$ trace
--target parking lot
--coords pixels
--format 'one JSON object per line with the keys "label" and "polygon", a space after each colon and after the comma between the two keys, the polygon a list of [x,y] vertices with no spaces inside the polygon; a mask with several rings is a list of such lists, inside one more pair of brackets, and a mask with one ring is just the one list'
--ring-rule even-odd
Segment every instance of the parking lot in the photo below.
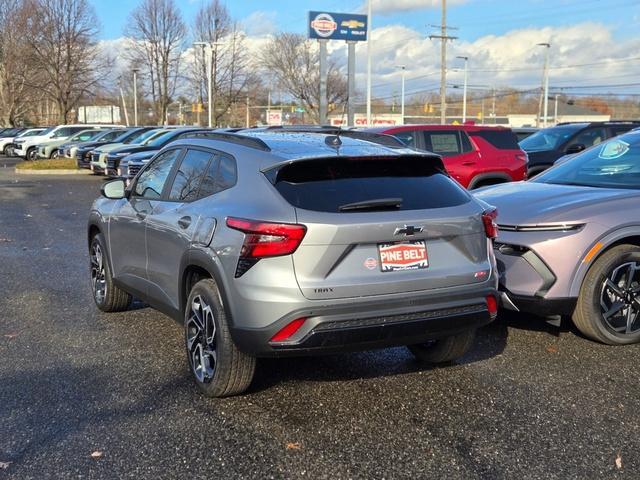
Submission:
{"label": "parking lot", "polygon": [[608,347],[582,338],[570,327],[559,331],[532,317],[505,315],[479,332],[477,346],[457,364],[432,370],[419,364],[403,349],[310,358],[259,361],[255,381],[246,395],[222,400],[204,398],[193,385],[185,360],[182,329],[170,319],[143,306],[122,314],[102,314],[94,307],[89,287],[86,224],[88,209],[103,179],[91,176],[53,177],[15,175],[12,160],[0,159],[0,396],[0,478],[478,478],[636,478],[640,464],[640,430],[637,362],[640,346]]}

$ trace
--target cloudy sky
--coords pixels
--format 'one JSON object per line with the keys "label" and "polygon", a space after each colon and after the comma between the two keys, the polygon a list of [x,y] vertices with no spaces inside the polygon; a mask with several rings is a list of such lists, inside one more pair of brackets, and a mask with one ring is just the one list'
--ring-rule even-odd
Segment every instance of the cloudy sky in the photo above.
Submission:
{"label": "cloudy sky", "polygon": [[[580,96],[592,93],[640,94],[640,0],[449,0],[448,23],[458,29],[450,33],[459,38],[449,48],[449,83],[453,86],[462,82],[461,63],[455,56],[469,56],[469,84],[478,90],[510,86],[524,90],[540,86],[544,49],[535,44],[542,42],[551,42],[551,89]],[[433,30],[428,25],[440,23],[440,0],[373,0],[374,96],[389,97],[399,91],[400,75],[397,65],[406,65],[407,94],[421,94],[438,89],[439,44],[427,38]],[[227,4],[233,16],[240,21],[253,47],[258,48],[269,34],[279,31],[306,32],[308,10],[323,10],[337,12],[359,12],[363,10],[363,0],[269,0],[229,0]],[[102,37],[109,45],[118,43],[134,0],[92,0],[102,23]],[[364,91],[365,48],[362,44],[358,49],[358,90]],[[183,0],[179,2],[188,21],[205,0]],[[333,58],[342,63],[347,53],[343,43],[333,42],[331,48]]]}

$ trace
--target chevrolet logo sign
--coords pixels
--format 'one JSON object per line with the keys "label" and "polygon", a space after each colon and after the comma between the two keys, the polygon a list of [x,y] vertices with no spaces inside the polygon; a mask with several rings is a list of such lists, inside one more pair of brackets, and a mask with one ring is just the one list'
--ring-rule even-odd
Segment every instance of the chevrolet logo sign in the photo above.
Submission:
{"label": "chevrolet logo sign", "polygon": [[341,27],[345,27],[351,29],[364,28],[366,23],[355,20],[350,20],[348,21],[342,21],[341,23]]}
{"label": "chevrolet logo sign", "polygon": [[416,234],[417,233],[422,233],[425,227],[419,226],[406,225],[402,228],[396,228],[394,232],[394,235],[399,235],[412,236]]}

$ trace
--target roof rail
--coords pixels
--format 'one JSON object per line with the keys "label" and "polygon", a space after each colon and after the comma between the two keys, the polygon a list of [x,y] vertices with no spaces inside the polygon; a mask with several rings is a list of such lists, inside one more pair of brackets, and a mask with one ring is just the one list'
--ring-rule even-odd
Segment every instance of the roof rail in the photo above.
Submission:
{"label": "roof rail", "polygon": [[223,132],[208,131],[204,132],[195,132],[186,135],[182,138],[204,138],[231,143],[267,152],[271,152],[271,148],[261,139],[229,132]]}
{"label": "roof rail", "polygon": [[355,130],[342,129],[341,127],[330,126],[306,125],[299,126],[295,125],[290,126],[277,126],[274,128],[270,128],[266,131],[275,131],[295,133],[314,133],[339,136],[360,140],[367,141],[392,148],[408,148],[402,141],[391,135]]}

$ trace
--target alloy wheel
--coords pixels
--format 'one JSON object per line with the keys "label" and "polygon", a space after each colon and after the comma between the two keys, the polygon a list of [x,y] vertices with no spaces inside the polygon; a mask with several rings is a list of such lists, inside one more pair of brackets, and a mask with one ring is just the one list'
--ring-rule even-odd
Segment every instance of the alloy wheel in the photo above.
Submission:
{"label": "alloy wheel", "polygon": [[203,296],[197,295],[192,301],[189,316],[186,327],[186,338],[189,361],[194,375],[199,382],[204,383],[210,382],[213,378],[215,371],[217,359],[216,344],[216,328],[213,311]]}
{"label": "alloy wheel", "polygon": [[91,268],[91,277],[93,288],[93,292],[95,300],[98,304],[104,303],[106,296],[106,291],[107,287],[106,282],[106,275],[104,261],[104,256],[100,245],[97,241],[93,241],[91,248],[90,256]]}
{"label": "alloy wheel", "polygon": [[640,262],[628,262],[614,268],[609,276],[603,281],[600,298],[601,314],[606,326],[618,334],[634,334],[640,331],[640,324],[638,320],[640,316]]}

